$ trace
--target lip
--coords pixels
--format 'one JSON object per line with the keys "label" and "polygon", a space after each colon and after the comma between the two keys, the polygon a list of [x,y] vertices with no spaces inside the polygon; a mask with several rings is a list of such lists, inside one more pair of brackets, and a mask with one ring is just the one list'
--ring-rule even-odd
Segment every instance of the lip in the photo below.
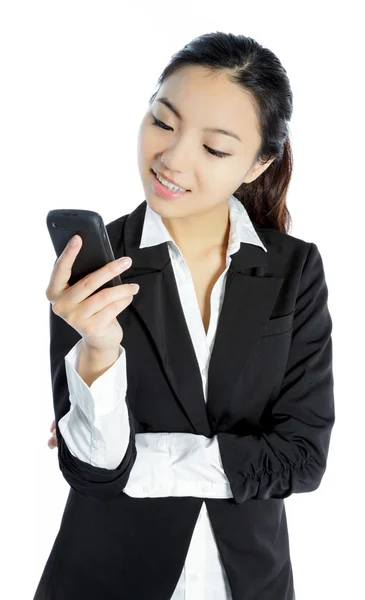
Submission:
{"label": "lip", "polygon": [[175,185],[181,188],[186,189],[186,191],[191,191],[173,180],[162,173],[163,172],[155,171],[153,167],[152,170],[153,171],[174,185]]}
{"label": "lip", "polygon": [[166,187],[161,183],[152,169],[151,168],[151,173],[153,176],[153,180],[151,183],[151,190],[153,194],[165,200],[171,201],[179,199],[186,196],[192,192],[188,191],[183,191],[185,192],[177,191],[173,191]]}

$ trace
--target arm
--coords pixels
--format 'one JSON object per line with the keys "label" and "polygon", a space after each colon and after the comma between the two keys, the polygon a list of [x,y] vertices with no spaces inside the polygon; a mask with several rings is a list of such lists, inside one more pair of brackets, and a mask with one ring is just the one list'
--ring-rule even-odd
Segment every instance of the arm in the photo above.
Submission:
{"label": "arm", "polygon": [[[58,455],[59,467],[70,486],[77,492],[101,501],[106,501],[114,498],[123,491],[136,458],[135,433],[133,416],[129,405],[127,393],[125,400],[127,408],[130,431],[127,449],[120,461],[113,469],[95,466],[78,458],[69,450],[58,424],[65,415],[71,411],[70,395],[67,378],[65,357],[81,338],[79,334],[61,318],[52,312],[52,305],[50,305],[50,362],[54,409],[56,424],[56,434],[58,446]],[[74,403],[71,409],[75,410]],[[82,417],[81,410],[78,416]],[[96,430],[98,421],[95,421]],[[102,428],[100,420],[99,424]]]}
{"label": "arm", "polygon": [[[113,469],[118,465],[128,446],[129,428],[127,406],[124,400],[126,385],[126,369],[125,350],[120,346],[120,353],[116,362],[89,386],[85,382],[80,376],[77,369],[82,339],[65,356],[68,385],[70,392],[71,410],[59,421],[59,428],[70,452],[78,458],[95,466]],[[232,497],[229,482],[222,468],[217,439],[186,433],[163,433],[138,433],[135,438],[137,457],[124,492],[133,497],[193,496],[198,497],[221,498]]]}
{"label": "arm", "polygon": [[[316,244],[311,243],[304,267],[296,302],[291,348],[282,387],[272,411],[272,424],[269,430],[257,435],[242,435],[220,432],[212,438],[184,433],[137,434],[138,457],[125,490],[128,494],[140,497],[148,495],[152,497],[160,496],[181,495],[216,498],[233,497],[237,504],[249,499],[285,498],[294,493],[309,492],[318,488],[325,471],[331,432],[335,420],[334,407],[332,361],[332,323],[327,304],[328,294],[322,260]],[[143,460],[149,464],[149,469],[143,469]]]}
{"label": "arm", "polygon": [[296,302],[291,346],[282,387],[272,409],[270,430],[263,431],[258,435],[239,435],[223,432],[217,434],[224,470],[230,482],[234,500],[238,504],[250,499],[286,498],[293,493],[311,492],[318,488],[326,468],[331,432],[335,420],[334,407],[332,359],[332,322],[327,303],[328,293],[321,256],[316,245],[311,243],[303,271]]}
{"label": "arm", "polygon": [[220,456],[217,438],[210,438],[200,435],[176,432],[164,433],[140,433],[136,434],[137,457],[124,492],[133,497],[193,496],[201,498],[233,498],[229,482],[224,472]]}
{"label": "arm", "polygon": [[[127,407],[124,399],[126,386],[125,352],[123,347],[116,362],[89,386],[83,380],[77,372],[80,352],[81,339],[65,357],[67,378],[70,392],[71,410],[59,421],[59,428],[70,452],[78,458],[95,466],[113,469],[118,465],[128,446],[129,430]],[[133,497],[193,496],[198,497],[221,498],[232,497],[229,484],[221,464],[217,439],[186,433],[163,433],[140,433],[135,436],[137,457],[124,492]]]}
{"label": "arm", "polygon": [[112,366],[96,379],[89,386],[79,374],[79,364],[82,339],[65,356],[65,365],[71,405],[70,411],[59,421],[58,425],[67,446],[73,456],[94,466],[110,469],[115,469],[120,463],[127,450],[130,433],[127,405],[125,401],[126,391],[126,358],[125,349],[120,345],[119,356]]}

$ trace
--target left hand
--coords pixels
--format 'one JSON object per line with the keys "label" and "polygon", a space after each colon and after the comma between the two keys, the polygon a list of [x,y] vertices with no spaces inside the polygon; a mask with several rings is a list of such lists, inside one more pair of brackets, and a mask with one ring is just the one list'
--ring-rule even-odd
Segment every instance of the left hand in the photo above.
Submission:
{"label": "left hand", "polygon": [[58,444],[56,436],[56,424],[55,419],[54,419],[51,425],[50,431],[52,432],[52,437],[48,440],[47,444],[50,449],[55,449],[53,448],[58,447]]}

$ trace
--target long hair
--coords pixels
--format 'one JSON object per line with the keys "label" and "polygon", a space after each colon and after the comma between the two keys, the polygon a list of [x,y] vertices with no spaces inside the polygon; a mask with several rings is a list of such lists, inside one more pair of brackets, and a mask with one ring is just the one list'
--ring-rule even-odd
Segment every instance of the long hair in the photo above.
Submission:
{"label": "long hair", "polygon": [[196,65],[210,68],[212,72],[225,71],[231,81],[252,94],[260,128],[261,144],[252,165],[258,160],[263,164],[275,157],[270,166],[253,181],[249,183],[242,183],[233,195],[243,204],[251,220],[260,227],[273,228],[287,233],[291,225],[291,217],[286,204],[286,196],[292,173],[292,156],[288,126],[292,114],[293,106],[292,92],[286,71],[274,53],[250,37],[221,32],[213,32],[197,37],[174,54],[158,79],[157,90],[149,100],[150,107],[154,100],[162,83],[173,73],[182,68]]}

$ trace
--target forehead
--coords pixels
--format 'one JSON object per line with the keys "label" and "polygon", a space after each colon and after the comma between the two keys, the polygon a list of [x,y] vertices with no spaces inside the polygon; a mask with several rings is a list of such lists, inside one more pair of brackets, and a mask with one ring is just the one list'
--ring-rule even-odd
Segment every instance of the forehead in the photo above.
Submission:
{"label": "forehead", "polygon": [[239,85],[231,81],[226,73],[222,72],[217,73],[202,67],[195,67],[183,68],[169,76],[162,84],[154,101],[154,105],[169,113],[174,114],[156,100],[166,96],[179,111],[185,121],[202,128],[207,127],[220,127],[233,130],[239,135],[241,139],[246,138],[251,144],[258,144],[260,139],[259,126],[254,99],[250,92],[242,89]]}

